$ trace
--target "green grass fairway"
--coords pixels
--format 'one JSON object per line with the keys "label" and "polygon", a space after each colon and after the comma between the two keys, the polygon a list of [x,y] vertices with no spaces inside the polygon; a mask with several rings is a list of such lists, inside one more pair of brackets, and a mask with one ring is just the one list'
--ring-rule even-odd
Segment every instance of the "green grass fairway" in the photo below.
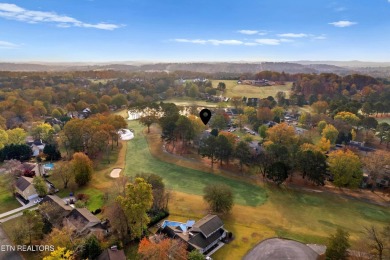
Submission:
{"label": "green grass fairway", "polygon": [[226,85],[226,90],[223,95],[230,98],[236,96],[258,98],[265,98],[269,96],[275,97],[277,92],[281,91],[286,92],[287,97],[289,97],[290,90],[293,83],[286,83],[286,85],[279,85],[262,87],[258,86],[246,85],[237,84],[237,80],[212,80],[213,87],[216,88],[219,82],[224,82]]}
{"label": "green grass fairway", "polygon": [[131,176],[133,176],[139,173],[154,173],[162,176],[167,186],[171,189],[187,193],[201,195],[203,194],[203,188],[210,183],[225,183],[233,188],[235,196],[235,202],[242,205],[256,206],[262,204],[266,201],[266,192],[258,186],[226,178],[216,175],[182,167],[172,164],[160,161],[152,156],[150,153],[147,142],[142,135],[142,131],[143,127],[136,121],[129,121],[129,128],[135,130],[135,138],[128,143],[126,158],[126,164],[125,173]]}
{"label": "green grass fairway", "polygon": [[7,183],[5,178],[3,177],[5,176],[0,176],[0,213],[2,213],[21,207],[21,205],[7,188],[9,184]]}
{"label": "green grass fairway", "polygon": [[[166,185],[174,191],[174,195],[170,203],[170,219],[175,220],[200,219],[208,210],[202,198],[204,186],[210,183],[221,182],[233,187],[235,198],[235,205],[230,215],[223,217],[226,228],[234,233],[236,238],[232,243],[224,247],[211,257],[215,259],[241,259],[249,249],[261,240],[277,236],[293,239],[306,243],[316,243],[325,244],[330,233],[334,233],[337,227],[342,227],[351,234],[351,242],[354,249],[356,249],[356,242],[361,237],[365,227],[373,225],[380,228],[390,223],[390,208],[373,205],[354,199],[349,199],[340,195],[324,192],[320,193],[301,191],[283,187],[279,188],[272,184],[263,184],[259,186],[242,181],[232,179],[222,175],[186,168],[170,163],[162,161],[151,155],[147,142],[142,133],[143,127],[139,125],[137,121],[131,121],[128,126],[136,131],[136,137],[128,143],[126,162],[126,174],[133,176],[139,172],[150,172],[162,176]],[[179,157],[176,162],[183,163]]]}

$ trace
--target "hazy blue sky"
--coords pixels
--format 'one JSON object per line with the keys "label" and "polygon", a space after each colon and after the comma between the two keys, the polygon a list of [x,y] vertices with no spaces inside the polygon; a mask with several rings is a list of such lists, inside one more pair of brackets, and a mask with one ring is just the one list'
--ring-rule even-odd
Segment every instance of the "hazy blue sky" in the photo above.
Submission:
{"label": "hazy blue sky", "polygon": [[41,0],[0,1],[0,61],[128,61],[132,60],[153,61],[253,61],[314,60],[347,60],[390,61],[390,0],[341,0],[337,1],[321,0],[239,0],[232,1],[206,0]]}

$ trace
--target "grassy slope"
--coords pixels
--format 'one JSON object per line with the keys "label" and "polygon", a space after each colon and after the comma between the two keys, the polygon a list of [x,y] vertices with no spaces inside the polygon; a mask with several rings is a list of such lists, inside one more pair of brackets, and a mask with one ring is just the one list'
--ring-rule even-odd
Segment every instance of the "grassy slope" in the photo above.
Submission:
{"label": "grassy slope", "polygon": [[[168,186],[174,190],[173,197],[170,202],[171,220],[199,219],[207,213],[207,207],[201,197],[203,185],[213,182],[224,182],[229,185],[233,185],[236,198],[236,204],[230,216],[224,217],[225,227],[236,235],[234,242],[217,252],[213,257],[217,259],[239,259],[254,245],[263,239],[274,236],[286,237],[309,243],[325,243],[327,236],[340,226],[350,232],[352,241],[356,241],[364,226],[374,225],[381,227],[390,222],[390,209],[368,204],[354,200],[349,200],[337,195],[300,192],[264,184],[260,187],[223,176],[216,170],[212,173],[207,173],[211,169],[197,163],[183,160],[161,152],[159,154],[153,153],[160,159],[152,156],[145,140],[141,133],[142,129],[137,122],[130,122],[129,127],[136,130],[136,138],[128,143],[126,174],[134,175],[138,172],[151,172],[161,175]],[[156,149],[159,141],[157,136],[150,138],[150,149]],[[186,166],[185,168],[170,163]],[[163,162],[160,158],[171,163]],[[261,190],[261,196],[257,193]],[[249,195],[255,192],[255,196]],[[195,170],[189,168],[200,168]],[[267,198],[265,202],[265,192]]]}
{"label": "grassy slope", "polygon": [[222,182],[232,187],[236,195],[236,203],[254,206],[264,203],[266,199],[266,195],[263,189],[257,186],[248,184],[241,181],[234,180],[225,178],[221,176],[179,166],[169,163],[160,161],[154,158],[150,153],[147,142],[141,133],[143,128],[135,121],[131,121],[129,124],[129,128],[134,129],[136,137],[128,143],[128,151],[126,157],[126,173],[133,176],[139,173],[146,172],[155,173],[163,177],[165,182],[169,188],[179,191],[199,195],[203,193],[203,188],[208,184]]}

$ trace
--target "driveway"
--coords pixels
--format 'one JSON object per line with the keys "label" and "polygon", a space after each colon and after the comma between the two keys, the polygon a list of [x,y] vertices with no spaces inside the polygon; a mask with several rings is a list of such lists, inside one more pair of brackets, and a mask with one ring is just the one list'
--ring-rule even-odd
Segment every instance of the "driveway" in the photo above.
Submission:
{"label": "driveway", "polygon": [[[4,251],[0,250],[0,259],[13,260],[24,260],[18,252],[9,250],[10,251]],[[1,226],[0,227],[0,245],[4,246],[8,245],[12,246],[13,245],[8,237],[5,233]]]}
{"label": "driveway", "polygon": [[246,260],[276,260],[274,259],[283,260],[291,259],[308,260],[316,260],[319,255],[312,249],[304,244],[292,240],[288,240],[276,238],[271,238],[273,239],[268,239],[260,243],[251,250],[243,259]]}

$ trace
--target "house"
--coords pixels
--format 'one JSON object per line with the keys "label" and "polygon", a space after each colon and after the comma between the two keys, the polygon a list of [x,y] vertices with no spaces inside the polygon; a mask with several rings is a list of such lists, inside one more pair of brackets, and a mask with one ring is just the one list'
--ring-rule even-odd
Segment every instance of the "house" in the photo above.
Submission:
{"label": "house", "polygon": [[225,244],[221,241],[224,240],[228,232],[224,229],[222,220],[216,215],[209,214],[198,221],[187,221],[187,223],[176,222],[172,221],[164,221],[161,226],[160,231],[165,234],[172,238],[178,238],[186,242],[190,251],[195,249],[199,251],[204,254],[207,253],[217,247],[221,247]]}
{"label": "house", "polygon": [[73,227],[77,230],[78,233],[82,233],[86,234],[91,233],[98,234],[102,234],[104,235],[108,233],[107,225],[107,221],[103,222],[94,215],[86,208],[74,208],[68,215],[65,220],[67,224]]}
{"label": "house", "polygon": [[26,200],[30,200],[38,197],[38,195],[33,184],[33,178],[22,176],[16,181],[15,186],[15,193],[18,194]]}
{"label": "house", "polygon": [[41,204],[46,203],[49,205],[52,210],[47,211],[46,219],[53,225],[57,226],[61,226],[63,220],[73,209],[72,207],[66,204],[64,200],[59,197],[55,195],[48,195],[43,198]]}
{"label": "house", "polygon": [[97,260],[126,260],[126,258],[125,254],[123,250],[118,250],[115,245],[109,249],[108,248],[103,251],[98,257]]}
{"label": "house", "polygon": [[45,175],[45,172],[44,165],[35,163],[24,163],[22,164],[23,168],[23,174],[28,177],[32,177],[38,175],[36,176],[41,176]]}
{"label": "house", "polygon": [[26,144],[30,146],[33,152],[33,156],[35,157],[39,155],[43,150],[45,146],[41,139],[35,139],[31,136],[27,136],[26,139]]}

